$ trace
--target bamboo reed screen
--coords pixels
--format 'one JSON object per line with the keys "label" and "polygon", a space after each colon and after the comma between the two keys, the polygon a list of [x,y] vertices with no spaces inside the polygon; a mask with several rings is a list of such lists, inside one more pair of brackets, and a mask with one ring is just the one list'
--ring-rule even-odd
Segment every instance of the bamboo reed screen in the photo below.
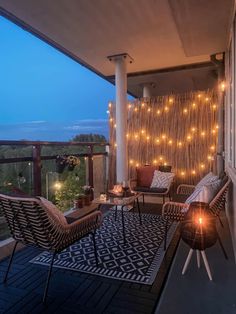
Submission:
{"label": "bamboo reed screen", "polygon": [[[216,157],[217,134],[219,128],[217,124],[217,115],[218,109],[217,94],[214,90],[209,91],[193,92],[182,94],[139,99],[127,104],[128,116],[128,128],[127,132],[128,148],[129,177],[135,177],[135,168],[145,164],[158,165],[172,165],[172,171],[176,173],[176,181],[194,184],[206,173],[211,170],[215,171]],[[110,145],[110,173],[109,177],[111,186],[116,180],[115,169],[115,157],[116,153],[115,132],[116,127],[115,114],[115,104],[109,102]]]}

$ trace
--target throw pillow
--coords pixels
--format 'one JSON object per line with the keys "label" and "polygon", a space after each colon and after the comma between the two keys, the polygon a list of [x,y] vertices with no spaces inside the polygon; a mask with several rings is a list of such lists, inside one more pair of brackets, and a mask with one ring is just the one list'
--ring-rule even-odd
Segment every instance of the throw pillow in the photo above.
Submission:
{"label": "throw pillow", "polygon": [[217,193],[220,186],[221,180],[218,180],[209,184],[204,185],[199,188],[194,190],[194,191],[188,198],[185,203],[189,204],[196,201],[208,203],[209,204],[216,194]]}
{"label": "throw pillow", "polygon": [[67,226],[67,222],[65,216],[63,214],[53,203],[42,197],[38,197],[40,200],[47,213],[50,217],[51,218],[55,219],[59,224],[64,225],[66,224]]}
{"label": "throw pillow", "polygon": [[215,175],[211,172],[210,172],[202,178],[198,183],[195,188],[196,189],[200,188],[205,185],[208,184],[212,183],[213,182],[218,180],[219,179],[218,176]]}
{"label": "throw pillow", "polygon": [[175,175],[174,173],[168,172],[163,172],[156,170],[155,170],[151,185],[150,187],[153,188],[168,188],[172,182]]}
{"label": "throw pillow", "polygon": [[137,186],[140,187],[150,187],[153,178],[154,172],[157,168],[158,167],[152,166],[143,166],[136,169],[137,173]]}

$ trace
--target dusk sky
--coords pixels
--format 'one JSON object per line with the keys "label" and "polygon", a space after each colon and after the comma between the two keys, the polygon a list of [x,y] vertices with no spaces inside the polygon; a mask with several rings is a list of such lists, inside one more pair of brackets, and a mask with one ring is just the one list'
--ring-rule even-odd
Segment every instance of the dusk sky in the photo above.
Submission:
{"label": "dusk sky", "polygon": [[0,103],[1,107],[0,124],[0,139],[55,140],[70,140],[75,134],[90,133],[108,134],[107,115],[106,113],[108,102],[115,99],[115,87],[60,52],[4,18],[0,16],[0,40],[1,44],[0,55]]}

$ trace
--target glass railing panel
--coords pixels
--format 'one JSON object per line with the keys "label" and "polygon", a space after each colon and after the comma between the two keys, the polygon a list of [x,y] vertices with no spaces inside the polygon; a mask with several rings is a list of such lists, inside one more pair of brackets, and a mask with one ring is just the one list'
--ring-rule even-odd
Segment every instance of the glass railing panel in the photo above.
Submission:
{"label": "glass railing panel", "polygon": [[98,156],[94,156],[93,159],[93,171],[94,191],[94,197],[97,197],[102,193],[106,192],[107,188],[107,173],[106,168],[107,170],[106,164],[107,160],[106,156],[102,155]]}

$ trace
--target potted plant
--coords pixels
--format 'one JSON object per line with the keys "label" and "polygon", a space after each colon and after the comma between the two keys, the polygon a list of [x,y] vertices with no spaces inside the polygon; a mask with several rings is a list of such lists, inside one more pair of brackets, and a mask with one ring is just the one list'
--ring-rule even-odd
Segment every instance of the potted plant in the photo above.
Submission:
{"label": "potted plant", "polygon": [[59,173],[63,173],[64,170],[66,166],[66,160],[65,158],[61,156],[57,156],[56,159],[56,172]]}

